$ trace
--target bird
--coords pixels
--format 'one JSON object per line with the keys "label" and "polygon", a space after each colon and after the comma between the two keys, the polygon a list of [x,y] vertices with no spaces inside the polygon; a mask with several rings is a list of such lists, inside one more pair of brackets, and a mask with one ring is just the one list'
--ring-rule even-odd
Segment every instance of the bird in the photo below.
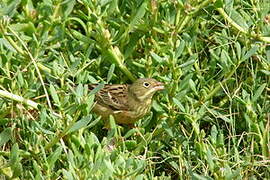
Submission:
{"label": "bird", "polygon": [[[130,127],[134,127],[134,123],[146,115],[150,111],[152,102],[152,97],[156,92],[164,89],[164,84],[152,78],[140,78],[135,81],[131,84],[118,84],[106,85],[95,94],[95,104],[92,110],[95,113],[101,116],[104,121],[105,119],[105,128],[108,128],[108,120],[111,114],[112,115],[117,124],[126,125]],[[89,89],[92,90],[97,87],[97,84],[90,84]]]}

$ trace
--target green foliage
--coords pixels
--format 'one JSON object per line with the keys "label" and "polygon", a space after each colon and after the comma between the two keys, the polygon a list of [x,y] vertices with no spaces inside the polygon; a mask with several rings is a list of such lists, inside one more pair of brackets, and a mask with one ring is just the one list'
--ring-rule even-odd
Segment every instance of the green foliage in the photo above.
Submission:
{"label": "green foliage", "polygon": [[[109,0],[105,1],[71,0],[64,1],[2,0],[0,4],[0,172],[0,178],[44,179],[182,179],[270,179],[270,139],[269,135],[270,123],[269,77],[270,73],[270,4],[268,0],[252,1],[210,0],[190,0],[166,1],[150,0],[127,1]],[[107,83],[130,83],[139,77],[152,77],[166,84],[166,90],[155,97],[151,113],[135,124],[137,128],[132,129],[116,125],[112,117],[109,121],[112,127],[109,131],[102,129],[104,123],[91,112],[94,102],[94,95]],[[87,84],[100,83],[95,89],[89,92]]]}

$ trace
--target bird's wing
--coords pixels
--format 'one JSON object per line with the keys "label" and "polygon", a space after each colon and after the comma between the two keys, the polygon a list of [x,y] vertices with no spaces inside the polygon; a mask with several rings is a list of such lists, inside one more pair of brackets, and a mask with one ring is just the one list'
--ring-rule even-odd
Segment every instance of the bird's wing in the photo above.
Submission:
{"label": "bird's wing", "polygon": [[[128,85],[120,85],[117,84],[113,85],[105,85],[100,91],[96,93],[96,100],[98,104],[109,106],[112,110],[129,110],[128,99]],[[97,85],[90,85],[90,89],[94,89]]]}

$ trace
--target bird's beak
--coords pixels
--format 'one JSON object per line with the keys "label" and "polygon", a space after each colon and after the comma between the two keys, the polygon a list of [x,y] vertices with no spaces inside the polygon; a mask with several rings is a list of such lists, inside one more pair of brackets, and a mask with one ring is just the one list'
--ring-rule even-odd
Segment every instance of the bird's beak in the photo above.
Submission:
{"label": "bird's beak", "polygon": [[159,82],[157,82],[154,87],[154,89],[158,91],[159,90],[163,90],[165,88],[163,83]]}

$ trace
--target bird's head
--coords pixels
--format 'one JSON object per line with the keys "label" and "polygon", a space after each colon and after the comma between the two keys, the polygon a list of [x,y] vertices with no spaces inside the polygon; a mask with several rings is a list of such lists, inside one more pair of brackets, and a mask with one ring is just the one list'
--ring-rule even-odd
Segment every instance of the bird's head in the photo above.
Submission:
{"label": "bird's head", "polygon": [[144,101],[148,99],[151,99],[155,92],[164,89],[164,84],[154,79],[150,78],[143,78],[136,80],[131,86],[130,84],[129,91],[130,93],[135,96],[135,98],[141,101]]}

